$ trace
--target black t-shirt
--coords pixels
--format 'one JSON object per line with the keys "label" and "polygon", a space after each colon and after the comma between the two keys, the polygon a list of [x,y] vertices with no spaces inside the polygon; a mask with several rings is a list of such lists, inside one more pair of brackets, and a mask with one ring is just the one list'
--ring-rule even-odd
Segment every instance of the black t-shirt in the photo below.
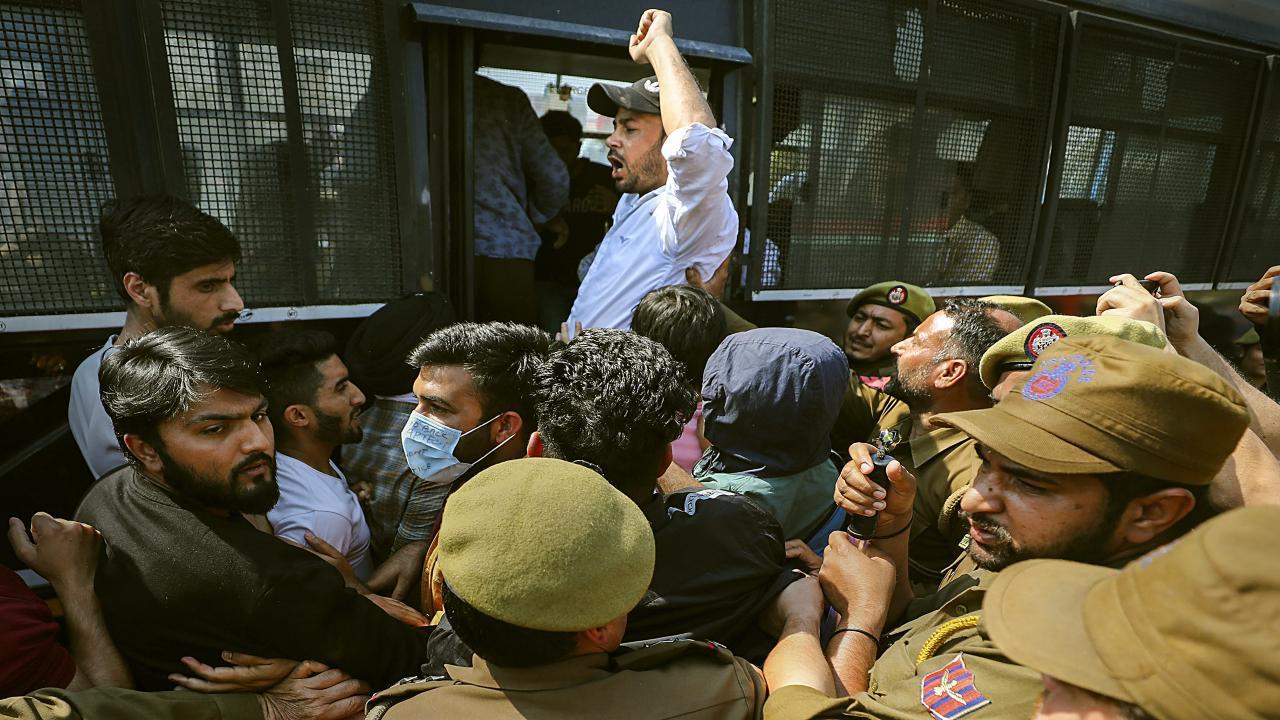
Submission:
{"label": "black t-shirt", "polygon": [[[687,638],[716,641],[748,660],[762,660],[775,641],[758,626],[758,615],[792,582],[802,577],[785,557],[783,533],[774,516],[743,495],[721,490],[680,491],[666,496],[656,495],[641,507],[654,531],[656,556],[654,574],[649,591],[629,616],[623,642],[632,646],[660,638]],[[423,666],[423,675],[442,675],[444,664],[471,665],[471,651],[444,621],[432,635],[429,650],[432,660]]]}
{"label": "black t-shirt", "polygon": [[539,233],[542,240],[535,259],[535,274],[537,279],[555,282],[575,288],[580,284],[577,274],[579,263],[603,238],[619,197],[615,189],[608,166],[596,164],[585,158],[578,158],[576,167],[571,168],[570,199],[560,214],[569,228],[568,242],[559,249],[553,247],[557,237],[552,233]]}

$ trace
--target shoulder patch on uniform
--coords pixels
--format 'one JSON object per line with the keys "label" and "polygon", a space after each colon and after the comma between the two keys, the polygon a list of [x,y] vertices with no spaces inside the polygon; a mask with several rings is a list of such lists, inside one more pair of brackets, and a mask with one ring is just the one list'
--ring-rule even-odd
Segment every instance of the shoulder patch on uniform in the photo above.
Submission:
{"label": "shoulder patch on uniform", "polygon": [[1067,335],[1066,330],[1054,323],[1042,323],[1031,330],[1024,344],[1024,349],[1028,358],[1035,360],[1050,346]]}
{"label": "shoulder patch on uniform", "polygon": [[921,683],[921,702],[932,716],[940,720],[955,720],[991,703],[990,700],[980,693],[976,685],[972,674],[964,664],[963,654],[959,654],[943,668],[923,676]]}
{"label": "shoulder patch on uniform", "polygon": [[906,288],[900,284],[890,289],[886,295],[886,300],[893,305],[902,305],[908,300],[908,292]]}
{"label": "shoulder patch on uniform", "polygon": [[690,493],[683,498],[683,506],[679,508],[668,508],[668,515],[672,516],[677,512],[682,512],[691,516],[696,513],[696,507],[698,502],[725,496],[734,496],[737,494],[732,492],[718,489],[708,489]]}

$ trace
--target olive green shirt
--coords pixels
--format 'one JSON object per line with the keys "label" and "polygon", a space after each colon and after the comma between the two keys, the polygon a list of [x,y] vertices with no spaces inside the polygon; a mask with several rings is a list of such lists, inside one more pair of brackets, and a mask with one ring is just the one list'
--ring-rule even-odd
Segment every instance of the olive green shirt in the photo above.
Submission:
{"label": "olive green shirt", "polygon": [[612,718],[642,720],[748,720],[761,717],[765,690],[762,676],[746,661],[733,656],[726,648],[701,641],[676,640],[629,652],[585,655],[533,668],[509,668],[490,665],[476,655],[470,668],[446,666],[448,677],[407,681],[380,692],[369,702],[367,717],[376,720],[413,720],[419,718],[484,718],[488,720],[537,720],[570,717]]}
{"label": "olive green shirt", "polygon": [[842,457],[848,459],[848,447],[854,443],[871,441],[881,429],[893,428],[909,418],[910,413],[906,404],[895,398],[862,382],[856,370],[851,372],[849,381],[836,422],[831,432],[832,449]]}
{"label": "olive green shirt", "polygon": [[77,691],[48,688],[23,696],[0,700],[0,718],[20,720],[113,720],[129,718],[144,718],[155,720],[262,720],[263,714],[257,696],[252,694],[204,694],[186,691],[145,692],[115,688],[101,688]]}
{"label": "olive green shirt", "polygon": [[997,573],[975,569],[949,583],[944,591],[915,602],[907,614],[924,613],[894,630],[886,639],[892,643],[871,669],[868,691],[851,697],[831,698],[816,690],[801,686],[789,686],[773,690],[765,706],[765,720],[804,720],[820,718],[853,718],[887,720],[937,720],[922,699],[944,712],[970,708],[962,717],[973,720],[1025,720],[1031,717],[1042,687],[1040,673],[1010,662],[991,641],[981,622],[981,608],[986,592]]}
{"label": "olive green shirt", "polygon": [[[972,485],[981,465],[975,441],[956,428],[941,428],[913,438],[893,452],[894,456],[917,480],[911,535],[908,553],[910,578],[918,596],[925,596],[936,590],[944,572],[962,551],[959,544],[965,536],[965,526],[955,521],[959,500]],[[898,427],[902,438],[910,435],[910,420]]]}

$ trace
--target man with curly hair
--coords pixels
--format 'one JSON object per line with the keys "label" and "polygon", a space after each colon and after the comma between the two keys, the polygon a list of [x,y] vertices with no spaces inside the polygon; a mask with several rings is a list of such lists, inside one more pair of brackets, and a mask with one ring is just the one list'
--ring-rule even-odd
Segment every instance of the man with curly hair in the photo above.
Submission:
{"label": "man with curly hair", "polygon": [[629,332],[607,329],[583,331],[573,342],[551,353],[539,371],[536,386],[538,429],[530,436],[529,455],[559,458],[592,466],[643,510],[656,536],[656,564],[649,592],[629,616],[626,642],[674,635],[719,641],[749,659],[772,644],[757,627],[757,617],[797,575],[785,567],[784,537],[775,518],[742,495],[715,489],[687,489],[664,495],[655,493],[657,479],[671,463],[671,445],[694,410],[696,397],[684,380],[678,363],[659,343]]}

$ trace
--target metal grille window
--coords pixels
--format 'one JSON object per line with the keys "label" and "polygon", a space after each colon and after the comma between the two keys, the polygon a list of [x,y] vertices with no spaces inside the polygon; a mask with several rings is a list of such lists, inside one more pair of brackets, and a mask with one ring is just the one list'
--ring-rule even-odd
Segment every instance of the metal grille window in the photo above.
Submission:
{"label": "metal grille window", "polygon": [[400,293],[400,253],[396,216],[395,169],[391,138],[385,47],[380,32],[384,4],[375,1],[327,0],[291,0],[290,12],[302,118],[314,175],[310,180],[314,189],[317,287],[321,298],[344,301],[385,300]]}
{"label": "metal grille window", "polygon": [[929,2],[874,0],[834,4],[808,0],[781,0],[773,5],[771,48],[773,145],[767,178],[756,177],[753,203],[768,202],[764,259],[777,257],[781,272],[756,272],[753,290],[855,288],[892,277],[937,287],[1021,285],[1041,187],[1053,81],[1062,16],[1053,11],[1010,7],[1002,3],[956,0]]}
{"label": "metal grille window", "polygon": [[1170,270],[1186,283],[1209,283],[1223,240],[1259,66],[1255,58],[1097,20],[1082,20],[1077,55],[1070,72],[1069,127],[1051,240],[1040,285],[1092,286],[1119,272],[1145,273],[1157,269]]}
{"label": "metal grille window", "polygon": [[78,2],[43,2],[0,6],[0,314],[45,314],[114,309],[119,299],[111,287],[95,234],[99,207],[114,194],[91,60]]}
{"label": "metal grille window", "polygon": [[281,75],[269,4],[252,0],[207,1],[164,0],[161,4],[169,66],[189,198],[203,210],[220,219],[240,239],[244,257],[237,269],[237,285],[250,306],[301,303],[303,298],[293,204],[289,201],[290,164]]}
{"label": "metal grille window", "polygon": [[[188,194],[201,208],[225,222],[241,241],[245,259],[238,269],[238,284],[250,306],[384,300],[400,291],[400,257],[385,50],[381,37],[380,2],[290,2],[287,13],[266,0],[162,0],[161,5]],[[294,78],[285,77],[280,62],[276,26],[289,17]],[[296,82],[299,108],[286,107],[285,83]],[[290,137],[289,113],[296,110],[301,118],[301,137]],[[293,152],[301,143],[306,166],[295,163]]]}
{"label": "metal grille window", "polygon": [[1272,265],[1280,264],[1280,67],[1272,67],[1268,103],[1259,133],[1258,151],[1254,157],[1250,183],[1240,201],[1244,204],[1244,217],[1234,257],[1223,279],[1228,281],[1251,282],[1256,280]]}

